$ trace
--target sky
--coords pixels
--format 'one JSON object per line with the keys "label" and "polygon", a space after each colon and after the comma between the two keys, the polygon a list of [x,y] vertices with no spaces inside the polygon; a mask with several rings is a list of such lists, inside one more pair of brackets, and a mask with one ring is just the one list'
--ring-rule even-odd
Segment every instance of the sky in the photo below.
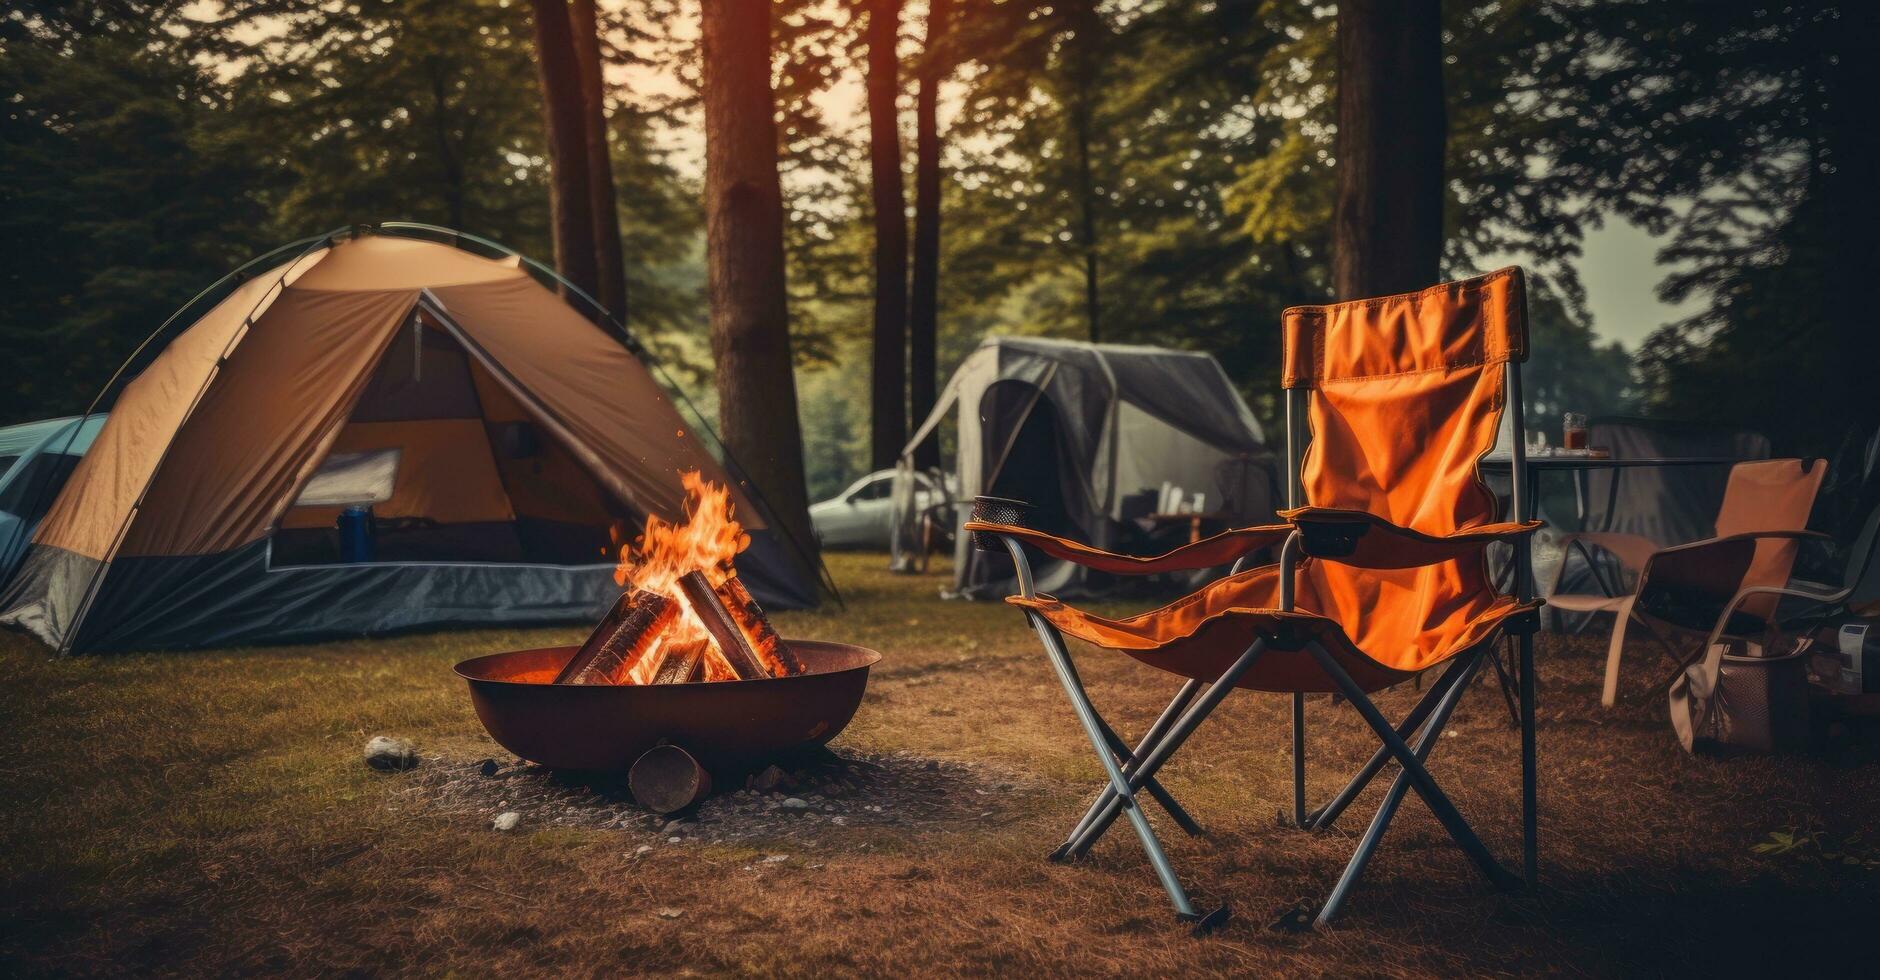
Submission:
{"label": "sky", "polygon": [[1663,243],[1640,227],[1612,218],[1603,228],[1587,233],[1577,267],[1585,286],[1594,329],[1602,338],[1620,341],[1626,348],[1635,350],[1641,341],[1659,326],[1695,313],[1703,305],[1701,296],[1678,305],[1662,302],[1654,292],[1668,270],[1656,263],[1656,253]]}

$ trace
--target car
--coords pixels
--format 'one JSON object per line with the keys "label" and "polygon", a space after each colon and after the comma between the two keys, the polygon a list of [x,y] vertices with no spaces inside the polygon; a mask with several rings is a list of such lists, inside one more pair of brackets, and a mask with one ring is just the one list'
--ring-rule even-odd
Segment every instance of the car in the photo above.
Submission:
{"label": "car", "polygon": [[[885,550],[890,549],[894,512],[892,495],[895,470],[884,469],[862,476],[834,498],[813,504],[809,509],[810,518],[822,547],[829,549],[862,549]],[[916,472],[916,514],[943,499],[933,475]]]}

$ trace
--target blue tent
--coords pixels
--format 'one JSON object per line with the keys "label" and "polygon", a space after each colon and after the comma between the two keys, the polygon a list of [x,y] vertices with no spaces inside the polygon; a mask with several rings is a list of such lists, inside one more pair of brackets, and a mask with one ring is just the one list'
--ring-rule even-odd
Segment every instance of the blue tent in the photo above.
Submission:
{"label": "blue tent", "polygon": [[24,553],[38,523],[105,422],[104,413],[38,421],[0,428],[0,585],[10,579]]}

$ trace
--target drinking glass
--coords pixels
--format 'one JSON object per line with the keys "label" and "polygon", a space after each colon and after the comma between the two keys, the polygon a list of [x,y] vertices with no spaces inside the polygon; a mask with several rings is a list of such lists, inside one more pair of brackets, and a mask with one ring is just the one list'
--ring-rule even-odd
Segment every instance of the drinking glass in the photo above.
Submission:
{"label": "drinking glass", "polygon": [[1562,447],[1571,450],[1582,450],[1587,448],[1587,415],[1579,412],[1564,412],[1563,417]]}

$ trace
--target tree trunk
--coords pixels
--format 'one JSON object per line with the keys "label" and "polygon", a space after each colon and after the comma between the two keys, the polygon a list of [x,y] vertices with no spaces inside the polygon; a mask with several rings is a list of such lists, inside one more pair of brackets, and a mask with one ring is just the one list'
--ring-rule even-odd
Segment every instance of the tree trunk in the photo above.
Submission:
{"label": "tree trunk", "polygon": [[546,135],[550,158],[551,226],[557,271],[571,283],[592,295],[596,288],[596,262],[590,205],[584,102],[566,0],[531,0],[537,60],[543,98]]}
{"label": "tree trunk", "polygon": [[[946,38],[952,0],[930,0],[924,48],[919,65],[915,115],[916,138],[915,207],[909,323],[910,419],[912,426],[923,423],[936,404],[938,389],[937,337],[941,212],[940,141],[937,120],[938,89],[950,66],[946,58]],[[915,451],[914,464],[922,469],[940,466],[941,458],[938,436],[927,439]]]}
{"label": "tree trunk", "polygon": [[870,137],[869,151],[875,230],[871,397],[871,466],[877,470],[894,466],[907,437],[907,387],[908,245],[896,99],[899,91],[897,51],[901,0],[868,0],[866,89]]}
{"label": "tree trunk", "polygon": [[705,185],[711,344],[723,442],[769,505],[772,519],[813,564],[817,545],[808,517],[803,452],[787,312],[783,224],[774,100],[770,75],[770,8],[767,0],[702,0],[703,96],[706,145]]}
{"label": "tree trunk", "polygon": [[1095,101],[1101,89],[1100,75],[1105,54],[1107,30],[1097,9],[1097,0],[1080,0],[1070,10],[1068,16],[1073,34],[1069,68],[1075,81],[1069,108],[1071,132],[1076,158],[1078,240],[1083,268],[1085,309],[1089,342],[1101,343],[1098,231],[1098,202],[1095,184],[1095,163],[1092,158],[1095,135]]}
{"label": "tree trunk", "polygon": [[1418,290],[1438,282],[1443,241],[1444,159],[1446,137],[1439,0],[1339,0],[1337,27],[1337,183],[1332,250],[1335,295],[1341,300]]}
{"label": "tree trunk", "polygon": [[572,0],[570,11],[573,45],[578,65],[584,108],[586,157],[589,178],[587,200],[592,219],[595,248],[597,299],[620,322],[626,323],[627,286],[619,216],[609,146],[609,131],[604,102],[604,73],[595,0]]}

